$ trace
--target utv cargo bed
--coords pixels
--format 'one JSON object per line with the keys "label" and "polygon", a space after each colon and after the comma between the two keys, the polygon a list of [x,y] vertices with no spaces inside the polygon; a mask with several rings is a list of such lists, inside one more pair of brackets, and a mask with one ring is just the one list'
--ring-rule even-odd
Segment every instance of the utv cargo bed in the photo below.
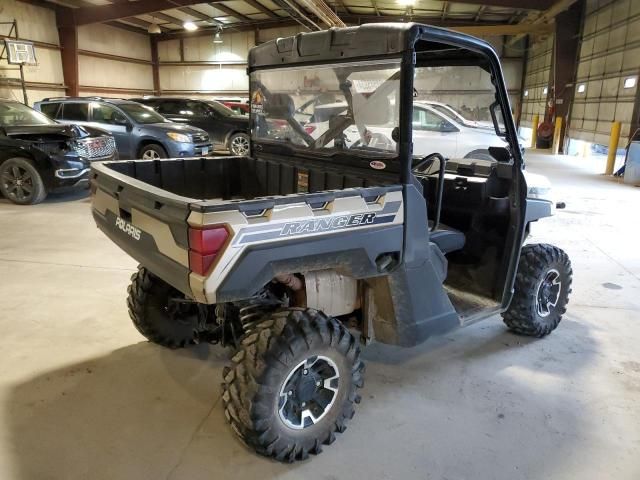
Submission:
{"label": "utv cargo bed", "polygon": [[93,215],[98,226],[106,235],[126,252],[157,275],[185,294],[193,296],[190,281],[189,220],[193,224],[196,215],[237,211],[251,224],[271,221],[270,212],[276,206],[294,204],[307,204],[308,213],[322,209],[338,198],[360,197],[363,205],[379,202],[388,192],[402,190],[400,185],[390,185],[393,175],[373,172],[364,179],[361,170],[355,173],[308,162],[304,165],[280,159],[276,160],[253,159],[244,157],[210,157],[204,158],[117,161],[94,163],[92,169]]}

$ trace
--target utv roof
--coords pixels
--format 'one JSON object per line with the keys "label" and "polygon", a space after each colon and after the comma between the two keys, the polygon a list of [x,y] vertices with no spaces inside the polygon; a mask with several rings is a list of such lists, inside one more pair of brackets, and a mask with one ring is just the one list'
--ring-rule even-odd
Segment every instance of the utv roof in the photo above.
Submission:
{"label": "utv roof", "polygon": [[472,62],[477,64],[486,60],[487,55],[492,56],[496,55],[490,44],[475,37],[446,29],[417,23],[372,23],[355,27],[333,28],[322,31],[298,34],[294,36],[275,39],[252,48],[249,53],[248,65],[250,70],[263,67],[274,67],[294,64],[331,62],[357,59],[361,60],[374,59],[386,56],[396,56],[414,49],[418,52],[429,52],[438,57],[446,56],[449,63],[454,59],[465,63]]}

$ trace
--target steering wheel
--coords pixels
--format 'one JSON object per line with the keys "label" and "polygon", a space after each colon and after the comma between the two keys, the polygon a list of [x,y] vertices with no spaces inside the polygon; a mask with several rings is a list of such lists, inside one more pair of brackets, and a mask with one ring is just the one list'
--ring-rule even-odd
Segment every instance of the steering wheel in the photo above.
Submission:
{"label": "steering wheel", "polygon": [[412,166],[412,170],[425,170],[433,164],[434,160],[439,159],[440,165],[444,165],[446,161],[444,157],[439,153],[435,152],[428,155],[419,160],[414,164]]}

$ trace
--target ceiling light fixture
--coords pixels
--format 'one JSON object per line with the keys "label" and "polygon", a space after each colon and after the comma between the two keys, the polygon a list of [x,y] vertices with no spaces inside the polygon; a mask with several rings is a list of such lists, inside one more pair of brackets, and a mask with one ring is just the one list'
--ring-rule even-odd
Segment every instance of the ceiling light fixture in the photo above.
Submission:
{"label": "ceiling light fixture", "polygon": [[217,31],[214,36],[213,43],[216,44],[222,44],[223,42],[220,31]]}
{"label": "ceiling light fixture", "polygon": [[397,2],[399,5],[406,6],[414,6],[416,2],[416,0],[397,0]]}
{"label": "ceiling light fixture", "polygon": [[160,34],[161,32],[160,26],[156,23],[155,18],[153,18],[153,22],[148,26],[147,30],[149,34]]}
{"label": "ceiling light fixture", "polygon": [[192,21],[185,21],[183,24],[183,28],[188,31],[194,31],[198,29],[198,26]]}

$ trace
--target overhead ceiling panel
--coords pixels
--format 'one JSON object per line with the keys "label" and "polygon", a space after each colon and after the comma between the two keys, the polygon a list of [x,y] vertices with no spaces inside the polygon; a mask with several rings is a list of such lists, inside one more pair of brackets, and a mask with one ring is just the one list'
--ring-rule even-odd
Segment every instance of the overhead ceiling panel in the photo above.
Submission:
{"label": "overhead ceiling panel", "polygon": [[228,7],[241,14],[247,15],[251,14],[260,13],[256,9],[247,3],[243,1],[229,1],[227,2],[223,2],[224,6]]}
{"label": "overhead ceiling panel", "polygon": [[215,16],[217,11],[212,8],[209,4],[203,3],[204,4],[200,4],[192,5],[190,8],[197,11],[201,13],[212,17]]}
{"label": "overhead ceiling panel", "polygon": [[189,21],[194,21],[198,20],[197,18],[182,11],[177,9],[169,9],[171,10],[166,10],[162,12],[178,19],[184,21],[191,20]]}

